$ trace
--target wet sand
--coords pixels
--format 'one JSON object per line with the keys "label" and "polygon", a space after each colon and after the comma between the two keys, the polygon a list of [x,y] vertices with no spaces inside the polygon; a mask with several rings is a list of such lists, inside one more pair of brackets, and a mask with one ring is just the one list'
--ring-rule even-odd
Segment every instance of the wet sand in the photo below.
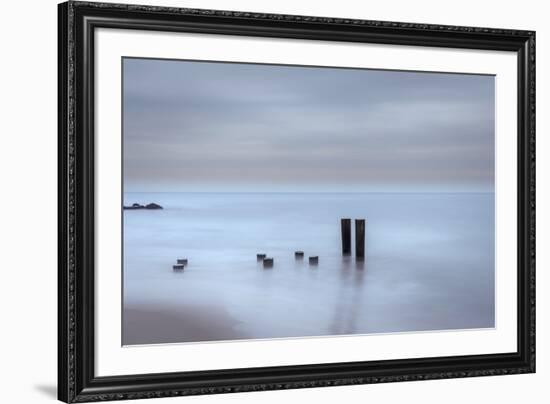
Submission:
{"label": "wet sand", "polygon": [[194,341],[234,340],[248,338],[242,332],[238,332],[233,329],[239,322],[233,319],[222,309],[213,306],[187,305],[176,310],[166,307],[147,307],[143,305],[126,305],[123,315],[123,345],[131,345],[187,342]]}

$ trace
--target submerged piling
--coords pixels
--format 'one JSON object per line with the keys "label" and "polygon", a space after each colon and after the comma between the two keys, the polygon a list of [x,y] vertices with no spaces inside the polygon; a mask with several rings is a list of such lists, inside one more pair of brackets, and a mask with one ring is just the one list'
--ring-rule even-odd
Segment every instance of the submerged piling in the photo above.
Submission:
{"label": "submerged piling", "polygon": [[262,261],[266,258],[266,254],[257,254],[257,260],[258,262]]}
{"label": "submerged piling", "polygon": [[300,260],[304,258],[304,252],[302,251],[296,251],[295,254],[295,259]]}
{"label": "submerged piling", "polygon": [[319,257],[317,256],[310,256],[309,259],[309,264],[312,265],[318,265],[319,259]]}
{"label": "submerged piling", "polygon": [[177,264],[187,265],[188,263],[188,259],[184,258],[186,259],[177,259]]}
{"label": "submerged piling", "polygon": [[356,247],[355,245],[356,253],[356,259],[363,260],[365,255],[365,219],[355,219],[355,235]]}
{"label": "submerged piling", "polygon": [[265,268],[269,268],[273,267],[274,261],[274,259],[272,258],[264,258],[263,261],[263,267]]}
{"label": "submerged piling", "polygon": [[174,271],[179,271],[184,270],[185,266],[186,265],[180,264],[176,264],[172,266]]}
{"label": "submerged piling", "polygon": [[350,255],[351,253],[351,219],[346,218],[342,218],[344,219],[341,219],[341,227],[342,249],[342,254],[345,255]]}

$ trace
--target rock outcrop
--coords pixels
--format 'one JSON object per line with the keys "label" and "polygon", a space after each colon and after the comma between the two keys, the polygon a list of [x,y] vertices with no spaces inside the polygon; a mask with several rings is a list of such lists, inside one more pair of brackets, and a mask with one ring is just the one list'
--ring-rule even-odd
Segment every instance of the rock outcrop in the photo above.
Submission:
{"label": "rock outcrop", "polygon": [[142,205],[137,203],[134,203],[130,206],[123,206],[124,211],[125,210],[137,210],[142,209],[153,210],[164,209],[159,205],[155,203],[150,203],[146,205]]}

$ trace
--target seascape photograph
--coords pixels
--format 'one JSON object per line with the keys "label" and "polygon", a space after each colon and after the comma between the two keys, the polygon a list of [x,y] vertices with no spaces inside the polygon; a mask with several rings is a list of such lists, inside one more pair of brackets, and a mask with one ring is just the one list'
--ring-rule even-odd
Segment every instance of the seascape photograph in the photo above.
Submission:
{"label": "seascape photograph", "polygon": [[395,333],[442,332],[452,330],[495,328],[495,76],[485,75],[313,66],[278,65],[124,57],[122,61],[123,228],[122,297],[122,346]]}

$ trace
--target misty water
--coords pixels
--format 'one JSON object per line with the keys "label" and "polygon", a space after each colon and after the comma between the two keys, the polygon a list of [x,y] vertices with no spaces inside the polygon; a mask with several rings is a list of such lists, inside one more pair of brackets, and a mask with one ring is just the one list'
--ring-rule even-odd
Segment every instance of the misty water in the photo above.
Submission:
{"label": "misty water", "polygon": [[[125,210],[123,242],[123,345],[138,344],[335,335],[483,328],[494,327],[494,194],[489,193],[201,193],[125,193],[124,204],[155,202],[163,206],[163,210]],[[340,218],[366,218],[366,256],[363,262],[341,255]],[[274,268],[265,269],[255,260],[258,252],[274,258]],[[190,262],[183,272],[171,269],[177,258],[187,258]],[[306,258],[311,255],[319,255],[319,265],[310,267]],[[293,253],[298,250],[306,252],[304,261],[296,261]]]}

